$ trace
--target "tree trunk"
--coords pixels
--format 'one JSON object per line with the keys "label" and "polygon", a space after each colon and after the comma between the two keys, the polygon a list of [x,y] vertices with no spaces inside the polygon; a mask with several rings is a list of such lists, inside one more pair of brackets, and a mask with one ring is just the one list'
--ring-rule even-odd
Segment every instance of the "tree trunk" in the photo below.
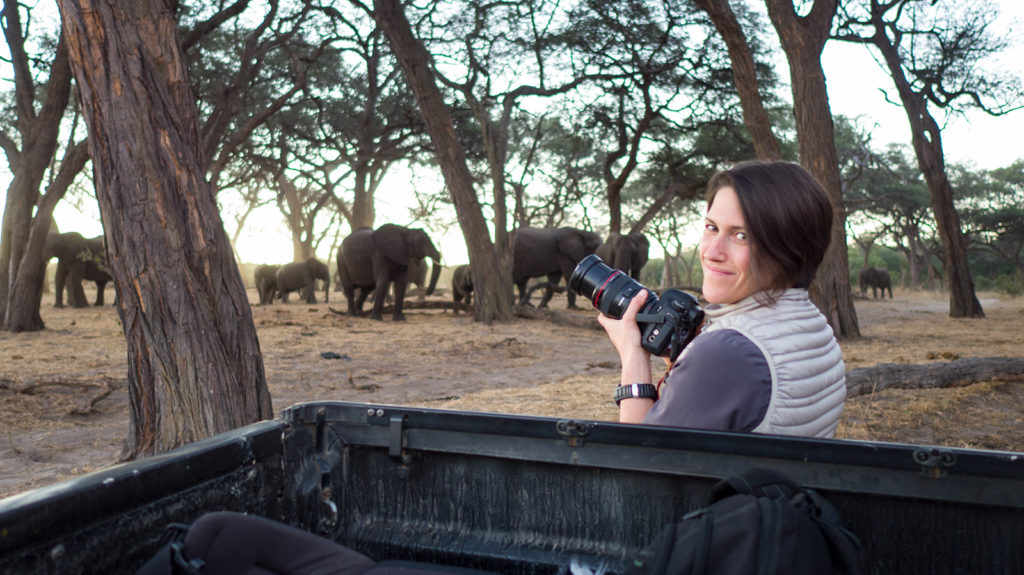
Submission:
{"label": "tree trunk", "polygon": [[696,0],[697,6],[709,15],[719,34],[726,43],[732,65],[733,78],[743,111],[744,122],[752,138],[757,156],[760,160],[776,160],[781,159],[780,145],[771,128],[771,123],[759,92],[759,83],[756,75],[754,59],[745,35],[732,9],[727,0]]}
{"label": "tree trunk", "polygon": [[945,249],[945,258],[947,281],[950,291],[949,317],[984,317],[984,313],[976,294],[967,259],[966,249],[967,241],[962,231],[959,217],[953,202],[953,191],[945,170],[940,127],[930,113],[923,95],[916,93],[903,71],[903,64],[897,48],[882,28],[872,42],[882,53],[906,111],[911,129],[913,145],[919,166],[931,193],[932,205],[941,241]]}
{"label": "tree trunk", "polygon": [[[7,191],[0,234],[0,321],[5,329],[18,331],[43,329],[44,325],[38,312],[22,308],[34,299],[25,294],[25,287],[36,281],[38,270],[26,269],[31,278],[18,280],[24,261],[34,265],[33,257],[26,258],[34,209],[40,197],[40,188],[44,175],[53,162],[63,115],[70,100],[72,74],[66,45],[63,38],[59,41],[50,69],[50,76],[45,86],[37,86],[31,75],[29,59],[24,49],[25,38],[17,2],[6,1],[3,10],[3,33],[8,46],[14,77],[15,92],[14,96],[16,119],[21,148],[15,150],[13,142],[4,146],[12,176]],[[45,99],[39,112],[35,108],[38,91],[45,91]],[[12,301],[15,285],[21,281],[17,301]],[[8,324],[9,313],[17,316],[13,323]],[[45,219],[47,227],[52,217],[48,215]],[[26,315],[35,316],[26,320]],[[41,261],[41,250],[37,257]]]}
{"label": "tree trunk", "polygon": [[197,116],[171,3],[155,0],[57,0],[87,125],[97,194],[106,233],[108,263],[118,296],[118,310],[126,338],[129,370],[130,433],[122,454],[126,458],[153,454],[273,416],[259,345],[245,289],[219,216],[214,194],[203,174]]}
{"label": "tree trunk", "polygon": [[42,330],[45,326],[40,313],[40,307],[47,261],[42,258],[47,236],[53,226],[53,212],[57,204],[63,197],[77,175],[83,169],[88,157],[87,143],[83,141],[68,148],[60,164],[60,168],[54,180],[48,187],[46,193],[39,202],[36,214],[32,219],[27,243],[19,265],[17,275],[12,277],[8,300],[9,304],[3,317],[5,329],[14,332]]}
{"label": "tree trunk", "polygon": [[[512,291],[510,262],[500,257],[500,250],[491,240],[484,216],[473,186],[464,151],[456,136],[452,119],[430,69],[427,54],[421,43],[414,37],[409,23],[398,0],[374,0],[375,19],[385,31],[393,51],[401,65],[408,83],[415,95],[428,132],[433,142],[446,184],[450,191],[469,251],[471,270],[474,282],[475,320],[487,324],[497,321],[512,320]],[[505,230],[496,230],[497,238]]]}
{"label": "tree trunk", "polygon": [[777,32],[789,63],[801,164],[817,178],[830,196],[834,211],[831,243],[810,290],[812,299],[826,316],[837,337],[854,338],[860,335],[850,282],[845,230],[845,213],[842,187],[834,141],[834,127],[820,58],[837,6],[837,0],[816,0],[807,16],[801,17],[796,14],[791,0],[766,0],[770,17]]}

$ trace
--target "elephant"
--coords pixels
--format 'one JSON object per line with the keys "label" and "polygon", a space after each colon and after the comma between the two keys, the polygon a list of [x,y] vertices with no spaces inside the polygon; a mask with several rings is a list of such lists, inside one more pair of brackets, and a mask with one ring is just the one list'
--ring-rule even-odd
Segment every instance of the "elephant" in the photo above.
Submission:
{"label": "elephant", "polygon": [[[518,287],[520,295],[519,305],[529,305],[529,292],[526,288],[528,279],[545,275],[553,286],[548,287],[538,307],[545,308],[552,297],[554,288],[563,276],[567,283],[572,272],[579,261],[596,251],[603,244],[599,234],[570,227],[558,228],[519,228],[513,234],[513,282]],[[569,309],[579,309],[575,304],[575,295],[571,290],[567,293]]]}
{"label": "elephant", "polygon": [[314,257],[312,257],[304,261],[288,263],[278,269],[276,275],[276,289],[283,303],[287,303],[289,293],[293,291],[300,291],[304,293],[305,303],[310,304],[318,303],[315,295],[316,285],[316,279],[324,280],[325,303],[328,300],[330,277],[327,265]]}
{"label": "elephant", "polygon": [[886,289],[888,289],[890,299],[893,298],[891,283],[891,277],[887,268],[883,267],[865,267],[860,270],[859,280],[861,295],[866,296],[867,287],[871,286],[872,290],[873,298],[878,299],[878,290],[881,290],[882,299],[884,300]]}
{"label": "elephant", "polygon": [[95,306],[104,306],[104,294],[105,284],[113,280],[106,267],[104,236],[86,238],[77,232],[49,233],[44,248],[44,262],[56,257],[58,261],[55,277],[55,307],[64,308],[64,291],[66,286],[68,303],[71,307],[78,308],[84,307],[88,304],[82,284],[84,280],[95,282],[97,290]]}
{"label": "elephant", "polygon": [[626,235],[611,233],[607,239],[595,252],[603,261],[611,267],[622,270],[635,280],[639,281],[642,268],[647,263],[650,245],[648,239],[642,233],[634,233]]}
{"label": "elephant", "polygon": [[361,315],[363,305],[371,289],[374,295],[373,307],[369,316],[372,320],[383,320],[382,312],[389,286],[394,285],[394,307],[392,317],[393,321],[404,321],[403,305],[410,277],[410,270],[413,260],[428,257],[433,260],[433,267],[425,295],[430,295],[434,292],[441,269],[441,255],[424,229],[405,227],[393,224],[383,224],[375,230],[363,227],[355,231],[343,240],[337,255],[338,268],[344,294],[348,302],[348,313],[352,316]]}
{"label": "elephant", "polygon": [[[469,264],[459,265],[453,272],[452,281],[452,287],[453,301],[457,304],[465,300],[466,305],[472,306],[472,302],[473,282]],[[455,308],[456,314],[459,308]]]}
{"label": "elephant", "polygon": [[254,271],[254,282],[258,291],[260,304],[265,305],[272,303],[275,296],[277,296],[277,273],[281,266],[264,264],[256,267]]}

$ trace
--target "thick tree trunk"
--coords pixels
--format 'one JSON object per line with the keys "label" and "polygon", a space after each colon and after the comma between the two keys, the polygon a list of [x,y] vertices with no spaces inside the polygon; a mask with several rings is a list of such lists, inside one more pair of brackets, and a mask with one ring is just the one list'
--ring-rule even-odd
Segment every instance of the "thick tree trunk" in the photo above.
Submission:
{"label": "thick tree trunk", "polygon": [[87,125],[97,194],[106,233],[108,262],[118,295],[118,309],[127,341],[131,430],[122,455],[129,457],[153,454],[273,416],[259,345],[245,289],[220,219],[213,193],[204,177],[196,112],[171,3],[158,0],[58,0],[62,21]]}
{"label": "thick tree trunk", "polygon": [[861,337],[850,285],[842,187],[834,141],[834,127],[820,58],[837,6],[837,0],[816,0],[807,16],[801,17],[796,14],[791,0],[766,0],[770,17],[776,29],[789,63],[801,163],[816,177],[828,193],[833,203],[834,215],[831,242],[810,291],[812,298],[825,315],[837,336],[846,338]]}
{"label": "thick tree trunk", "polygon": [[923,96],[915,91],[904,73],[902,60],[897,47],[890,39],[881,23],[876,23],[877,33],[872,42],[882,53],[906,111],[911,129],[913,145],[919,166],[931,193],[932,205],[940,238],[945,248],[945,258],[947,281],[950,291],[949,317],[984,317],[984,313],[976,294],[967,259],[966,249],[967,241],[963,234],[959,217],[953,202],[953,191],[945,170],[940,127],[930,113]]}
{"label": "thick tree trunk", "polygon": [[752,138],[757,156],[760,160],[774,160],[781,159],[780,145],[772,130],[771,123],[761,97],[752,54],[744,32],[727,0],[696,0],[697,6],[709,15],[719,34],[726,43],[732,65],[733,78],[743,111],[744,122]]}
{"label": "thick tree trunk", "polygon": [[[415,95],[428,132],[433,142],[446,184],[450,191],[469,251],[471,270],[474,280],[475,320],[487,324],[496,321],[512,320],[512,297],[511,268],[509,259],[500,257],[502,252],[491,240],[484,216],[473,186],[463,149],[455,134],[454,124],[429,66],[427,52],[416,38],[398,0],[374,0],[375,19],[385,31],[393,51],[400,62],[409,86]],[[497,230],[498,238],[503,230]]]}

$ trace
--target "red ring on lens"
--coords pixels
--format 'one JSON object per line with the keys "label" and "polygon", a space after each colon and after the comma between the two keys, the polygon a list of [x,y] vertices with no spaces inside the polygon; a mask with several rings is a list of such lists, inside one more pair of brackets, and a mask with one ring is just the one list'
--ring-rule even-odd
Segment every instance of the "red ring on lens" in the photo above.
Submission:
{"label": "red ring on lens", "polygon": [[602,292],[608,284],[610,282],[618,275],[624,274],[621,270],[615,269],[612,274],[609,275],[599,288],[595,290],[595,294],[592,300],[592,305],[596,308],[598,308],[598,302],[600,301]]}

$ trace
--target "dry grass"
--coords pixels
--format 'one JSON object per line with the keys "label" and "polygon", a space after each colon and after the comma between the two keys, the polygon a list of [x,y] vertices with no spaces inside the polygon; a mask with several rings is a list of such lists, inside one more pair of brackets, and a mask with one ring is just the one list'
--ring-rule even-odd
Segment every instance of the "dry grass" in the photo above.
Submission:
{"label": "dry grass", "polygon": [[[612,421],[618,416],[610,395],[618,380],[617,355],[602,331],[524,320],[489,327],[460,314],[407,310],[410,321],[400,324],[340,316],[330,310],[343,306],[337,293],[333,304],[254,306],[253,311],[275,410],[303,401],[337,400]],[[116,312],[110,307],[54,310],[47,299],[41,311],[49,329],[37,333],[0,335],[0,496],[100,468],[116,462],[127,426],[126,349]],[[856,302],[862,338],[840,342],[848,369],[887,363],[923,363],[971,357],[1024,357],[1024,298],[1008,299],[979,293],[987,318],[970,320],[948,318],[945,296],[922,292],[897,292],[894,300]],[[890,390],[849,399],[837,434],[842,438],[1024,451],[1024,381],[997,381],[954,389]],[[320,353],[333,350],[346,359],[327,360]],[[106,384],[112,393],[90,406]],[[554,299],[552,309],[564,308],[564,300]],[[595,311],[580,311],[581,315],[596,317]]]}

